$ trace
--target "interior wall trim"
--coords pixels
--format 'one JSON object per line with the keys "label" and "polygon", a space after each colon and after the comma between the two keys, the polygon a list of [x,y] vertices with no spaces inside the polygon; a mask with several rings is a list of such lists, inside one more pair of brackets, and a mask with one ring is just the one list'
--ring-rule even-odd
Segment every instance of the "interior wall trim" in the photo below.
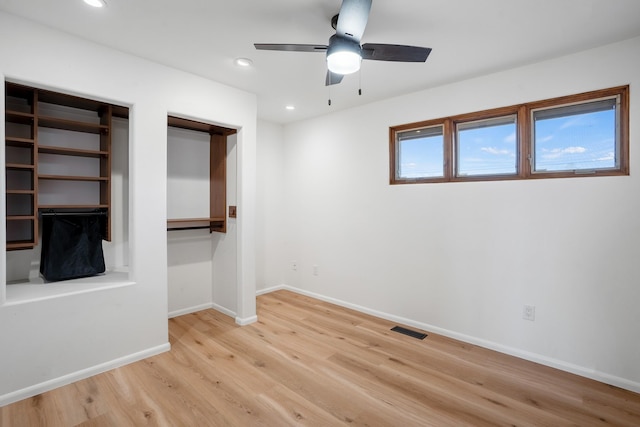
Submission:
{"label": "interior wall trim", "polygon": [[214,308],[212,303],[205,303],[207,304],[202,304],[198,305],[177,310],[172,311],[168,313],[168,319],[183,315],[189,314],[200,311],[208,309]]}
{"label": "interior wall trim", "polygon": [[31,397],[80,380],[141,360],[170,350],[170,343],[167,343],[119,358],[88,368],[65,375],[9,393],[0,396],[0,407]]}

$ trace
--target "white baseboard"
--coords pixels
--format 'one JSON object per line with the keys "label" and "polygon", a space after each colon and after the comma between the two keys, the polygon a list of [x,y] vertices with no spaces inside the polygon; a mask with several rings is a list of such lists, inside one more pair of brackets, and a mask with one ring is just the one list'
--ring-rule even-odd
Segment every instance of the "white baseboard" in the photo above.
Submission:
{"label": "white baseboard", "polygon": [[257,321],[258,319],[257,315],[256,315],[245,318],[236,317],[235,320],[236,324],[241,325],[239,326],[244,326],[248,325]]}
{"label": "white baseboard", "polygon": [[31,397],[80,380],[141,360],[170,350],[170,344],[166,343],[133,354],[81,370],[31,386],[0,396],[0,407]]}
{"label": "white baseboard", "polygon": [[236,317],[236,313],[224,307],[214,303],[207,303],[176,310],[168,313],[168,318],[171,318],[179,316],[193,313],[209,309],[213,309],[222,313],[230,317],[234,318]]}
{"label": "white baseboard", "polygon": [[420,322],[354,304],[312,292],[284,285],[279,285],[258,291],[256,295],[260,295],[279,290],[287,290],[334,304],[377,317],[420,329],[468,343],[554,368],[638,393],[640,393],[640,383],[559,360],[475,337],[459,333]]}
{"label": "white baseboard", "polygon": [[230,317],[234,318],[236,317],[236,313],[224,307],[214,303],[212,303],[210,307]]}
{"label": "white baseboard", "polygon": [[168,318],[171,318],[183,315],[190,314],[195,312],[213,308],[213,304],[211,303],[206,303],[208,304],[203,304],[186,308],[181,309],[169,312],[168,314]]}
{"label": "white baseboard", "polygon": [[277,285],[279,286],[275,286],[263,289],[257,290],[256,293],[257,296],[265,294],[279,290],[287,289],[288,290],[296,291],[296,290],[285,285]]}

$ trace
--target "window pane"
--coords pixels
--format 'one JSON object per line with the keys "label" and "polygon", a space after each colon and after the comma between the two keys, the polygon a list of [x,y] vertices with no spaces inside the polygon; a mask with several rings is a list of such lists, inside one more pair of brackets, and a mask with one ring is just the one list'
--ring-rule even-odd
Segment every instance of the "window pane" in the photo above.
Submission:
{"label": "window pane", "polygon": [[397,178],[404,179],[444,177],[444,163],[443,130],[442,126],[426,128],[397,133]]}
{"label": "window pane", "polygon": [[551,109],[534,111],[533,115],[534,127],[534,171],[562,171],[608,169],[618,168],[618,152],[616,139],[616,98],[604,100]]}
{"label": "window pane", "polygon": [[457,157],[457,176],[467,176],[517,174],[517,147],[516,116],[509,116],[492,119],[462,123],[456,125]]}

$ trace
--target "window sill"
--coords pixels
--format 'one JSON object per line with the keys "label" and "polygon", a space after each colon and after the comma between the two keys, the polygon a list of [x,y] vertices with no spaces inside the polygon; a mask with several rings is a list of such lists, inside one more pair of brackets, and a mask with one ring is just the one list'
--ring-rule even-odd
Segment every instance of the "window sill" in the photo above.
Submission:
{"label": "window sill", "polygon": [[108,271],[102,275],[90,277],[50,283],[45,283],[42,278],[35,279],[28,282],[15,283],[6,285],[6,300],[2,306],[8,306],[29,303],[91,292],[117,288],[136,284],[129,277],[128,269],[120,269],[113,271]]}

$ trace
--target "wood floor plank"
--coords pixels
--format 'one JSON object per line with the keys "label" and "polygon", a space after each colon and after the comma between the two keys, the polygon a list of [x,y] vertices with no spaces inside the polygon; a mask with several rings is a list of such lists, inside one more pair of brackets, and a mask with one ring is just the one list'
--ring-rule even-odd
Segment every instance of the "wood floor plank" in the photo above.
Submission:
{"label": "wood floor plank", "polygon": [[462,426],[640,426],[640,395],[601,383],[431,333],[424,341],[390,331],[394,323],[288,291],[278,291],[258,297],[257,304],[259,322],[240,328],[231,318],[213,310],[207,310],[174,318],[169,321],[171,351],[0,408],[0,427],[27,426],[75,426],[92,427],[115,426]]}

